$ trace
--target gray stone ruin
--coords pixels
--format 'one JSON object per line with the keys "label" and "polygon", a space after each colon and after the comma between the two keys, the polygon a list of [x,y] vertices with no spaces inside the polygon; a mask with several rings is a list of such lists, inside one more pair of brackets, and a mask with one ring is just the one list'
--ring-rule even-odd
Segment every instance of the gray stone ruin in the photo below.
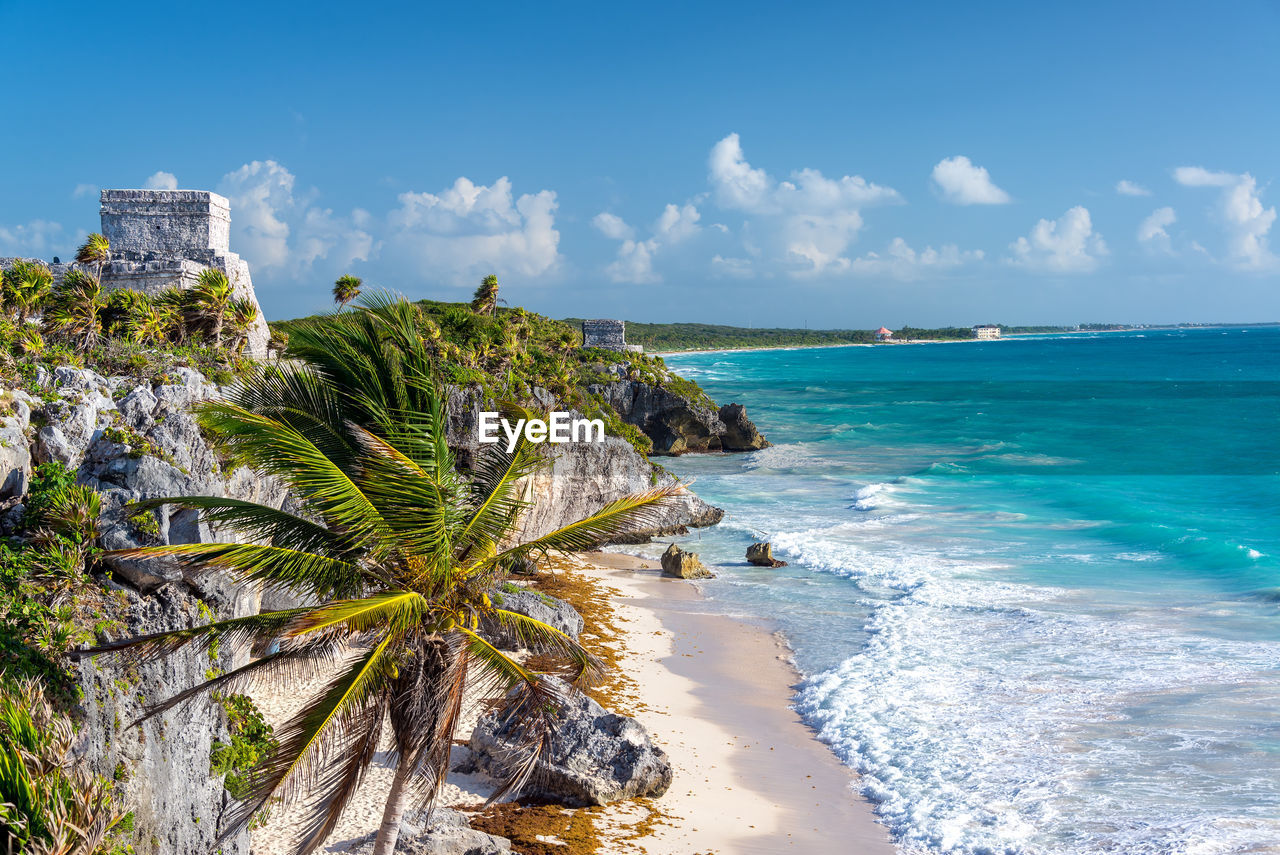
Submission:
{"label": "gray stone ruin", "polygon": [[618,352],[643,352],[643,347],[639,345],[628,345],[625,340],[625,322],[620,320],[606,319],[596,319],[592,320],[584,320],[582,324],[583,348],[599,348],[611,350]]}
{"label": "gray stone ruin", "polygon": [[[152,296],[170,287],[188,288],[194,285],[203,269],[223,270],[233,286],[235,296],[257,302],[247,262],[230,249],[230,204],[226,198],[206,190],[101,190],[101,231],[110,243],[112,261],[102,270],[103,289],[129,288]],[[251,356],[266,357],[269,330],[260,308],[258,317],[249,332],[246,349]],[[75,264],[48,264],[57,280]],[[0,269],[6,269],[15,259],[0,259]]]}

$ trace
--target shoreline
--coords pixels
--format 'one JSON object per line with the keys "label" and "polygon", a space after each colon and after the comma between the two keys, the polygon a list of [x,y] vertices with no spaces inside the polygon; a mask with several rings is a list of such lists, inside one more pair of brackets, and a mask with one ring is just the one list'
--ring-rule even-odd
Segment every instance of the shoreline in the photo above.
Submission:
{"label": "shoreline", "polygon": [[[727,616],[704,613],[702,594],[691,584],[661,576],[655,562],[622,553],[588,553],[575,557],[582,566],[574,569],[618,591],[608,602],[623,632],[617,643],[618,668],[631,677],[642,706],[634,713],[668,754],[676,772],[670,791],[653,803],[665,817],[635,843],[664,852],[776,853],[786,851],[838,855],[897,855],[886,828],[875,820],[872,804],[854,789],[857,778],[789,707],[799,676],[781,639],[764,628]],[[634,852],[605,843],[600,852]]]}

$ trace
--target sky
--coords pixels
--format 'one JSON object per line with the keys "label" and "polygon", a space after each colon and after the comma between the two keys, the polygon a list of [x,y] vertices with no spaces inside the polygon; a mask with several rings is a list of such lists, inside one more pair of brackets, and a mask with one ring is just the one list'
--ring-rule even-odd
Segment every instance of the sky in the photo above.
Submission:
{"label": "sky", "polygon": [[67,256],[97,223],[99,189],[149,187],[215,190],[232,201],[232,249],[247,258],[264,312],[273,320],[329,309],[332,280],[346,272],[414,298],[467,299],[483,274],[497,273],[506,300],[549,315],[822,328],[1109,322],[1251,322],[1280,320],[1280,229],[1274,228],[1280,176],[1280,5],[1274,2],[1196,3],[585,3],[122,3],[114,5],[0,1],[4,118],[0,139],[0,255]]}

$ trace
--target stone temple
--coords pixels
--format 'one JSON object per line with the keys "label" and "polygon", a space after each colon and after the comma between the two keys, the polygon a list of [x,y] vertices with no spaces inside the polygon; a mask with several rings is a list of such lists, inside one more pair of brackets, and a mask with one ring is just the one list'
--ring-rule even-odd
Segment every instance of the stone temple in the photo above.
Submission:
{"label": "stone temple", "polygon": [[618,352],[643,352],[643,347],[639,345],[628,345],[625,340],[625,322],[620,320],[604,319],[596,319],[582,321],[583,348],[599,348],[611,350]]}
{"label": "stone temple", "polygon": [[[151,295],[171,287],[188,288],[195,284],[202,270],[211,268],[223,271],[233,285],[235,296],[257,302],[247,262],[230,249],[230,203],[225,197],[208,191],[111,189],[100,191],[101,232],[109,241],[112,259],[102,272],[103,289],[129,288]],[[268,327],[259,307],[258,317],[248,334],[247,351],[258,358],[267,356]],[[57,280],[74,265],[63,263],[49,265]],[[0,259],[0,268],[6,268],[14,259]]]}

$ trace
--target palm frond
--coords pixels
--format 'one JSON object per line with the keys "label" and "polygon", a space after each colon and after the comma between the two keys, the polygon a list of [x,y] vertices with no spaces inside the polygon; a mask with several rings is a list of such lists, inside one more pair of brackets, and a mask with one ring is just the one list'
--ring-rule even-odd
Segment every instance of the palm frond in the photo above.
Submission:
{"label": "palm frond", "polygon": [[513,632],[524,647],[534,651],[554,654],[569,659],[578,670],[572,682],[579,688],[596,683],[604,674],[604,663],[569,635],[551,625],[523,614],[502,609],[494,609],[492,613],[503,627]]}
{"label": "palm frond", "polygon": [[108,556],[126,560],[173,560],[183,565],[200,568],[216,567],[230,571],[241,581],[259,581],[268,587],[296,594],[311,594],[321,599],[358,596],[369,583],[384,582],[359,564],[309,551],[276,546],[247,543],[196,543],[140,547],[109,552]]}
{"label": "palm frond", "polygon": [[292,621],[311,610],[303,607],[217,621],[202,626],[154,633],[110,642],[76,652],[80,656],[95,656],[112,653],[126,652],[137,658],[144,659],[168,655],[194,643],[199,650],[204,650],[216,638],[225,643],[236,645],[249,641],[269,641],[277,637],[282,629]]}
{"label": "palm frond", "polygon": [[480,570],[505,564],[515,559],[534,553],[544,554],[549,551],[578,551],[594,548],[630,526],[658,525],[662,506],[685,491],[684,485],[674,484],[622,497],[608,503],[596,513],[542,536],[503,551],[484,561],[475,569]]}
{"label": "palm frond", "polygon": [[318,523],[270,506],[236,499],[210,496],[178,496],[145,500],[129,505],[129,511],[145,511],[168,505],[184,509],[199,510],[203,520],[210,523],[227,526],[250,539],[292,549],[313,551],[325,555],[339,555],[347,551],[348,544],[330,529]]}
{"label": "palm frond", "polygon": [[429,601],[416,591],[397,591],[393,590],[358,599],[338,601],[310,609],[287,627],[282,635],[289,638],[296,638],[340,627],[353,634],[363,633],[378,628],[391,632],[405,632],[420,625],[427,612]]}

